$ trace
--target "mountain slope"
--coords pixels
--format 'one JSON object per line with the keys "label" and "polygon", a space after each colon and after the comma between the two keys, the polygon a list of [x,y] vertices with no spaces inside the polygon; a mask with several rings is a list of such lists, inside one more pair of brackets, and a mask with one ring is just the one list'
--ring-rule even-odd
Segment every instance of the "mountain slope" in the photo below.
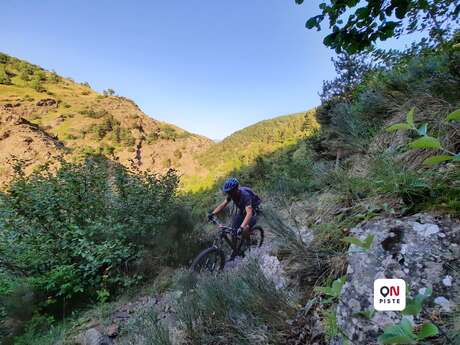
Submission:
{"label": "mountain slope", "polygon": [[208,138],[190,133],[180,128],[154,119],[144,114],[134,102],[124,97],[113,96],[113,92],[106,92],[102,95],[92,90],[87,83],[80,84],[26,62],[0,53],[0,161],[2,168],[0,179],[7,180],[11,173],[11,153],[24,160],[26,167],[30,170],[37,165],[45,162],[51,157],[62,155],[67,157],[76,158],[86,153],[103,153],[127,166],[133,166],[142,171],[149,169],[155,171],[162,172],[171,167],[178,169],[180,173],[187,175],[198,175],[206,173],[194,157],[213,144]]}
{"label": "mountain slope", "polygon": [[303,127],[307,120],[313,127],[317,126],[313,111],[282,116],[259,122],[243,129],[216,143],[205,137],[190,133],[176,126],[156,120],[144,114],[134,102],[124,97],[114,96],[114,91],[109,89],[102,94],[96,92],[86,83],[76,83],[72,79],[63,77],[22,60],[0,53],[0,165],[0,182],[10,181],[13,171],[12,164],[15,157],[23,162],[27,174],[37,166],[60,157],[67,159],[78,159],[88,153],[100,153],[127,166],[143,171],[150,170],[160,173],[175,167],[183,177],[182,182],[185,190],[195,190],[209,187],[219,178],[236,169],[252,164],[258,156],[272,153],[287,146],[294,144],[311,130]]}
{"label": "mountain slope", "polygon": [[255,162],[257,158],[274,152],[295,144],[302,138],[307,136],[318,127],[315,116],[315,110],[313,109],[306,112],[297,113],[281,116],[266,120],[261,121],[255,124],[242,129],[232,134],[221,141],[211,146],[200,154],[199,153],[198,160],[202,166],[207,167],[209,173],[206,178],[192,179],[188,178],[187,183],[192,191],[208,187],[214,183],[217,179],[226,175],[235,170],[238,170]]}

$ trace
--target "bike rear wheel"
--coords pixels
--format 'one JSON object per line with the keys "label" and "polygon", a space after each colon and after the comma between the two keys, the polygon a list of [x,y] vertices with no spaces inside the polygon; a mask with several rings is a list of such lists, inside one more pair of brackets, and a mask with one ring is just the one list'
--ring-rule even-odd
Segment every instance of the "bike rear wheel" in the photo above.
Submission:
{"label": "bike rear wheel", "polygon": [[222,250],[215,247],[210,247],[199,254],[194,260],[191,267],[193,271],[198,272],[209,272],[211,273],[223,269],[225,264],[225,256]]}

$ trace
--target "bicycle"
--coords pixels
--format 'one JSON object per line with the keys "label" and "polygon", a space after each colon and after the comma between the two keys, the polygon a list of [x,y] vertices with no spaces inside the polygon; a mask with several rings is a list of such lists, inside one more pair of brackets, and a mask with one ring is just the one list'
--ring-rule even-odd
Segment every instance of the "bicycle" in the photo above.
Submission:
{"label": "bicycle", "polygon": [[[211,273],[217,270],[222,270],[226,264],[225,254],[223,247],[224,242],[229,246],[233,253],[236,253],[237,255],[244,256],[244,251],[241,253],[237,253],[238,249],[242,249],[244,243],[249,250],[253,247],[259,247],[263,244],[264,236],[264,231],[261,227],[257,225],[250,229],[250,237],[249,242],[243,239],[241,234],[236,234],[236,230],[219,222],[216,217],[212,217],[209,221],[218,226],[218,234],[212,246],[202,251],[193,261],[191,267],[193,271],[198,272],[206,271]],[[244,241],[241,246],[239,244]],[[236,242],[234,240],[236,236]]]}

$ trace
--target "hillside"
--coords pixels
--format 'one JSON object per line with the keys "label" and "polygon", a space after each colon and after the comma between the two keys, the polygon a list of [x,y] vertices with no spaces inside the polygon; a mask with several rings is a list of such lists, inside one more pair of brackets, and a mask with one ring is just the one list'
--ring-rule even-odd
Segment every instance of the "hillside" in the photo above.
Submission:
{"label": "hillside", "polygon": [[[179,181],[176,175],[131,174],[125,166],[94,156],[61,166],[56,175],[47,167],[36,175],[15,179],[0,196],[0,337],[5,345],[91,344],[98,345],[156,344],[161,345],[243,344],[274,345],[315,344],[342,345],[350,343],[371,345],[407,343],[460,344],[459,322],[460,238],[460,71],[460,53],[455,46],[424,49],[395,61],[393,66],[370,69],[352,89],[349,84],[339,94],[323,101],[315,110],[260,122],[237,132],[222,141],[192,152],[189,158],[203,175],[186,177],[187,186],[203,190],[189,194],[177,193]],[[84,109],[55,123],[63,101],[72,108],[78,105],[61,95],[56,102],[30,95],[10,96],[3,106],[1,143],[5,157],[10,152],[31,163],[61,156],[78,157],[82,152],[76,144],[84,142],[88,151],[100,149],[109,157],[124,152],[125,145],[140,143],[140,161],[130,155],[127,161],[143,168],[144,146],[179,142],[196,136],[146,117],[129,101],[120,97],[93,95],[93,109]],[[197,274],[188,269],[198,256],[214,270],[219,257],[230,256],[231,250],[218,242],[215,224],[205,224],[205,213],[220,201],[220,179],[232,173],[263,197],[263,213],[257,217],[266,234],[262,246],[249,248],[244,257],[225,263],[221,274]],[[374,310],[374,280],[385,277],[405,280],[407,306],[402,312]],[[84,87],[62,79],[59,90],[49,91],[52,100],[64,86],[85,91]],[[79,122],[72,119],[81,119],[93,124],[83,136],[77,136]],[[123,118],[120,108],[128,109],[129,104],[137,119]],[[20,87],[11,82],[5,89],[23,91],[28,85]],[[337,74],[347,76],[352,68],[347,63]],[[145,135],[147,128],[160,128],[155,136]],[[103,147],[118,144],[110,153]],[[17,78],[7,67],[8,79]]]}
{"label": "hillside", "polygon": [[[240,170],[253,164],[260,158],[274,153],[279,150],[295,145],[302,139],[310,135],[318,126],[315,116],[315,110],[308,110],[310,111],[280,116],[266,120],[260,121],[253,125],[244,128],[232,134],[221,141],[209,147],[198,155],[198,160],[203,167],[207,167],[209,173],[205,179],[201,178],[193,180],[189,179],[188,183],[191,189],[197,189],[211,186],[218,179],[225,176],[234,171]],[[304,125],[308,122],[308,126]]]}
{"label": "hillside", "polygon": [[[317,125],[313,110],[303,113],[296,113],[262,121],[238,131],[217,143],[205,137],[190,133],[176,126],[156,120],[144,114],[134,102],[124,97],[115,96],[113,90],[108,89],[101,94],[96,92],[86,83],[78,83],[69,78],[65,78],[22,60],[1,53],[0,58],[0,162],[2,166],[0,173],[0,181],[10,181],[12,174],[12,164],[15,159],[22,161],[27,174],[37,166],[60,157],[76,160],[89,153],[102,154],[129,167],[144,171],[164,172],[169,168],[176,168],[183,177],[183,187],[187,190],[195,190],[209,187],[219,178],[233,171],[252,164],[260,156],[269,154],[296,143]],[[304,125],[306,117],[313,127],[307,129]]]}
{"label": "hillside", "polygon": [[150,170],[162,173],[171,167],[176,169],[182,174],[199,176],[205,172],[193,157],[208,148],[213,142],[207,138],[190,133],[178,127],[154,119],[144,114],[134,102],[126,98],[115,96],[113,91],[109,89],[102,94],[96,92],[86,83],[80,84],[34,65],[4,54],[0,54],[0,162],[2,167],[0,178],[4,182],[12,176],[11,164],[12,154],[23,161],[27,172],[36,166],[58,156],[74,159],[81,157],[86,153],[102,153],[128,167],[134,166],[141,171]]}

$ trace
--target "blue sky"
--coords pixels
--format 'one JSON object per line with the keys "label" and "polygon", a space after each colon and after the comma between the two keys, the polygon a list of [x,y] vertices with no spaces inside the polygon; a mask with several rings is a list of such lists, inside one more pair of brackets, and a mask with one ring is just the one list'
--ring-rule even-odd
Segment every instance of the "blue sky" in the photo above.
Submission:
{"label": "blue sky", "polygon": [[[294,0],[239,0],[227,1],[193,0],[116,1],[100,0],[35,1],[15,0],[2,3],[0,51],[22,58],[80,82],[87,81],[97,92],[111,87],[120,95],[133,99],[145,113],[157,119],[175,124],[187,130],[218,140],[237,130],[263,119],[311,108],[319,104],[318,92],[323,80],[334,78],[334,72],[330,58],[335,54],[321,44],[325,33],[305,29],[304,25],[309,16],[317,13],[318,1],[308,1],[302,6],[296,5]],[[386,46],[402,48],[407,40],[388,42]]]}

